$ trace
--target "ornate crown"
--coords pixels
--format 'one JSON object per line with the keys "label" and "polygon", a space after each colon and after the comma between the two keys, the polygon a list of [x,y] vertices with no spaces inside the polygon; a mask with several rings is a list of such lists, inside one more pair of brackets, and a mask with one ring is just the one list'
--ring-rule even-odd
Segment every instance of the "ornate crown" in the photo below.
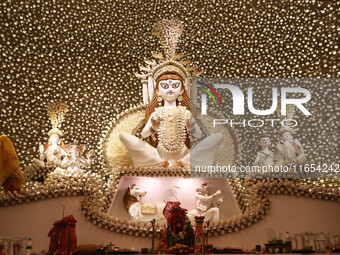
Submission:
{"label": "ornate crown", "polygon": [[168,20],[164,19],[156,23],[153,34],[158,37],[163,48],[164,54],[160,53],[151,53],[154,59],[150,60],[145,60],[146,66],[140,66],[141,73],[134,73],[137,77],[142,79],[143,89],[143,102],[146,104],[151,101],[154,93],[155,85],[155,81],[162,75],[169,72],[174,72],[183,78],[186,92],[190,93],[190,78],[199,76],[204,71],[198,71],[196,66],[190,66],[190,60],[184,59],[184,53],[176,54],[176,50],[182,31],[183,26],[181,21],[177,20]]}

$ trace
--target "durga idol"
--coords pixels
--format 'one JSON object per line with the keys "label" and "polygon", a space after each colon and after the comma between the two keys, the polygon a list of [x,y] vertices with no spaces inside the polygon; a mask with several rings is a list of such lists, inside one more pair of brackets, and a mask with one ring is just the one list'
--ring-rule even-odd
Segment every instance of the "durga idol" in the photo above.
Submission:
{"label": "durga idol", "polygon": [[164,49],[165,57],[161,54],[152,54],[155,58],[153,61],[147,60],[148,67],[140,67],[146,74],[135,74],[142,79],[143,87],[143,99],[145,104],[147,104],[145,116],[145,125],[141,134],[143,138],[149,138],[149,144],[132,135],[127,133],[120,133],[120,139],[126,148],[133,162],[136,167],[151,166],[183,166],[190,165],[190,156],[194,160],[196,165],[212,165],[214,161],[216,153],[222,141],[222,134],[216,134],[210,135],[201,142],[190,152],[190,135],[198,138],[202,136],[202,132],[197,123],[197,117],[193,106],[190,106],[190,78],[196,76],[201,73],[192,66],[187,66],[190,60],[180,60],[184,55],[175,53],[176,46],[181,33],[182,24],[176,20],[163,20],[156,25],[156,33],[160,39]]}

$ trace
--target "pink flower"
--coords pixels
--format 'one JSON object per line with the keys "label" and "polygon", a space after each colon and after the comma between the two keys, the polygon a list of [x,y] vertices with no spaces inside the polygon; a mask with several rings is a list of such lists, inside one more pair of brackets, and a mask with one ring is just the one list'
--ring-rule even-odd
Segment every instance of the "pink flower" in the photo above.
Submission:
{"label": "pink flower", "polygon": [[196,230],[196,235],[198,235],[202,234],[202,228],[201,227],[197,227]]}

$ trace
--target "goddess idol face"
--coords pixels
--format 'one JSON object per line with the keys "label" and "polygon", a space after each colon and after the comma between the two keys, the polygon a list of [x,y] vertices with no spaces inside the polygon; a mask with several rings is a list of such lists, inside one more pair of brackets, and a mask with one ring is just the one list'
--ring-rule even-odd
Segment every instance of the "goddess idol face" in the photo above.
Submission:
{"label": "goddess idol face", "polygon": [[291,141],[293,140],[293,136],[292,135],[289,131],[286,131],[281,134],[282,139],[285,143],[287,141]]}
{"label": "goddess idol face", "polygon": [[162,97],[164,101],[171,102],[175,101],[181,93],[182,89],[182,84],[181,80],[173,79],[166,79],[168,80],[163,80],[159,81],[158,88],[159,93],[161,97]]}
{"label": "goddess idol face", "polygon": [[259,140],[258,144],[263,148],[265,148],[271,145],[270,137],[261,137]]}
{"label": "goddess idol face", "polygon": [[51,145],[57,145],[60,140],[60,139],[59,135],[55,134],[53,134],[49,137],[49,141]]}

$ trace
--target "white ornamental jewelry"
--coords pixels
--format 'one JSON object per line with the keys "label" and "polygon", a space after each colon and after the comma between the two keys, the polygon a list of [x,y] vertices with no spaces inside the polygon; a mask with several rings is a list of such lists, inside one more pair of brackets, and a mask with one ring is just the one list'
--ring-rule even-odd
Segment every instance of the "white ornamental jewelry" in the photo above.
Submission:
{"label": "white ornamental jewelry", "polygon": [[163,99],[160,94],[157,93],[158,97],[157,95],[157,100],[160,107],[162,105],[162,101]]}
{"label": "white ornamental jewelry", "polygon": [[177,99],[178,99],[178,104],[181,105],[182,103],[183,97],[182,96],[183,92],[181,92]]}
{"label": "white ornamental jewelry", "polygon": [[159,143],[158,144],[164,151],[172,153],[176,153],[180,151],[185,143],[187,137],[186,130],[186,113],[187,109],[183,106],[179,106],[174,108],[169,109],[169,108],[165,109],[164,107],[157,107],[158,115],[161,119],[161,123],[159,129],[157,130],[158,134]]}

